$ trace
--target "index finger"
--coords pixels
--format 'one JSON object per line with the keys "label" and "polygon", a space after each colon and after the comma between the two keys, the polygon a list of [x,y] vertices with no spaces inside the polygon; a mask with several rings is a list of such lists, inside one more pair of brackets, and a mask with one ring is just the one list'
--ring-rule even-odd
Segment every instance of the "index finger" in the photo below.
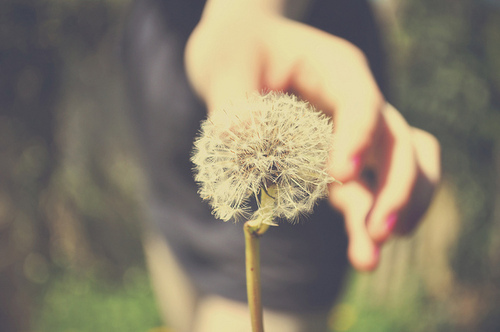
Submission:
{"label": "index finger", "polygon": [[[344,182],[354,179],[360,170],[364,153],[371,144],[380,124],[381,118],[381,112],[385,103],[384,98],[371,72],[367,59],[361,50],[346,40],[315,29],[308,26],[296,33],[293,43],[288,44],[281,41],[282,53],[286,61],[280,63],[276,61],[276,68],[285,67],[280,71],[292,73],[289,78],[279,80],[287,83],[290,88],[334,118],[335,134],[332,156],[332,175],[340,181]],[[273,74],[277,77],[286,77],[286,75]],[[303,47],[297,48],[297,40]]]}

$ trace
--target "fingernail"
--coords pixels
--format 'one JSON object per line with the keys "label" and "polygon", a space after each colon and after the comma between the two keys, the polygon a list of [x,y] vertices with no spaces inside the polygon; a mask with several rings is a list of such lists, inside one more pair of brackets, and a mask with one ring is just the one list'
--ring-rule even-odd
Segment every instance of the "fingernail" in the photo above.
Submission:
{"label": "fingernail", "polygon": [[352,165],[354,170],[357,171],[359,169],[361,162],[361,156],[359,155],[355,155],[357,156],[354,156],[351,160]]}
{"label": "fingernail", "polygon": [[395,213],[391,213],[386,220],[386,227],[390,232],[393,229],[397,221],[397,214]]}

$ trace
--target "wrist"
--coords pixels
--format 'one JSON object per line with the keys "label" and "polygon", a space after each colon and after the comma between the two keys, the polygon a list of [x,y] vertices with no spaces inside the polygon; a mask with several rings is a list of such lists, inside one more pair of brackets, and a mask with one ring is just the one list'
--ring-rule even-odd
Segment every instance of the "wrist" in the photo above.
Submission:
{"label": "wrist", "polygon": [[203,17],[212,16],[236,16],[243,15],[248,16],[253,14],[260,15],[281,15],[284,13],[287,0],[208,0],[204,8]]}

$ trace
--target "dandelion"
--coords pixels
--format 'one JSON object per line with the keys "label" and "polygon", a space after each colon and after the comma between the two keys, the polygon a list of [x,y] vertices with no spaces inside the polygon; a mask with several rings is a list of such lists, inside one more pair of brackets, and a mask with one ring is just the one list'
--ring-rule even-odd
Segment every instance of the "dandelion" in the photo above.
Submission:
{"label": "dandelion", "polygon": [[[274,224],[275,218],[284,218],[292,222],[296,221],[300,215],[310,213],[318,200],[326,196],[328,184],[335,181],[327,172],[327,165],[333,132],[331,119],[315,109],[308,103],[288,94],[272,92],[264,95],[255,94],[238,103],[232,103],[227,109],[216,112],[202,124],[200,134],[195,141],[192,161],[195,165],[195,180],[200,186],[199,193],[201,197],[209,202],[216,217],[225,221],[242,217],[261,220],[267,224]],[[263,196],[270,198],[267,205],[263,204]],[[257,208],[251,209],[252,202],[256,202]]]}
{"label": "dandelion", "polygon": [[[250,219],[244,223],[247,291],[252,327],[253,332],[263,332],[262,306],[261,301],[259,238],[278,217],[294,221],[302,214],[311,212],[316,202],[327,194],[327,185],[335,180],[327,173],[327,165],[333,133],[332,122],[329,118],[306,102],[298,100],[294,95],[272,92],[266,95],[254,94],[242,102],[230,104],[229,109],[216,112],[202,123],[200,135],[195,141],[192,161],[195,165],[195,179],[200,185],[199,194],[212,205],[214,215],[225,221],[242,216]],[[252,199],[258,207],[252,210]]]}

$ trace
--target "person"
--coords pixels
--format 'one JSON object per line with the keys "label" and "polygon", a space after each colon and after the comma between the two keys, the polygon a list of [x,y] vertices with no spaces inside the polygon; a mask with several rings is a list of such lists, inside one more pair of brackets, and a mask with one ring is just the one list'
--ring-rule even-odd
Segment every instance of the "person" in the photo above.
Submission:
{"label": "person", "polygon": [[138,137],[148,183],[145,249],[152,278],[166,323],[176,331],[245,331],[250,329],[249,316],[245,306],[246,296],[242,224],[215,221],[208,205],[199,198],[189,159],[194,138],[202,120],[218,111],[230,100],[238,99],[253,91],[278,90],[293,92],[333,118],[335,130],[331,160],[332,175],[344,185],[330,185],[328,200],[319,204],[312,215],[296,226],[283,222],[269,230],[261,240],[262,289],[265,327],[271,331],[326,331],[329,310],[340,292],[349,263],[360,271],[375,270],[380,258],[380,249],[393,233],[404,233],[412,230],[426,209],[440,177],[439,144],[432,135],[409,125],[397,110],[386,102],[387,87],[383,50],[369,4],[362,0],[308,1],[286,0],[136,0],[132,7],[124,33],[123,60]]}

